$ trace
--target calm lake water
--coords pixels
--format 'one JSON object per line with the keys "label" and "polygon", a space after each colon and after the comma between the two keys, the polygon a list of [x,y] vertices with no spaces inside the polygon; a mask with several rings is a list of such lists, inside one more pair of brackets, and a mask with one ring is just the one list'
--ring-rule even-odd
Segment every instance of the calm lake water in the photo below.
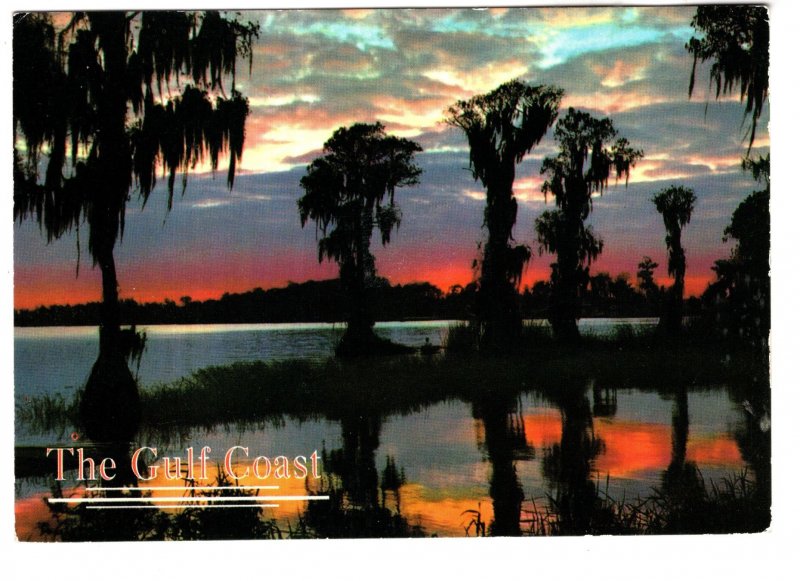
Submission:
{"label": "calm lake water", "polygon": [[[137,375],[143,387],[176,380],[204,367],[229,364],[239,361],[301,359],[320,360],[332,357],[338,340],[344,332],[343,324],[317,323],[294,323],[290,324],[155,325],[138,327],[147,334],[146,349]],[[25,396],[61,394],[69,398],[85,383],[98,352],[98,327],[32,327],[14,329],[15,361],[15,396],[18,404]],[[381,336],[402,344],[421,347],[428,338],[433,345],[441,345],[447,331],[457,321],[425,321],[421,322],[378,322],[375,331]],[[657,318],[604,319],[598,318],[581,320],[579,326],[583,333],[606,334],[623,325],[636,326],[651,326],[657,324]]]}
{"label": "calm lake water", "polygon": [[[522,514],[546,503],[556,492],[574,484],[564,480],[566,473],[616,499],[646,497],[662,482],[666,471],[677,462],[695,464],[707,481],[722,479],[747,468],[735,436],[744,429],[745,410],[729,396],[725,386],[696,386],[681,395],[667,396],[634,389],[599,389],[589,382],[584,395],[571,402],[557,405],[530,393],[500,409],[479,409],[465,402],[440,403],[410,414],[380,419],[355,417],[350,423],[320,420],[300,422],[287,417],[282,425],[234,426],[187,430],[178,441],[143,442],[139,445],[159,445],[159,455],[181,456],[187,447],[210,446],[215,462],[233,445],[249,447],[253,456],[309,456],[314,450],[338,454],[340,471],[352,470],[349,479],[374,490],[390,459],[406,479],[400,490],[403,517],[429,534],[461,537],[479,512],[482,522],[504,523],[507,499],[521,495]],[[143,391],[161,383],[173,381],[201,368],[238,361],[329,358],[343,328],[328,324],[266,325],[151,326],[142,328],[147,334],[147,347],[138,374]],[[34,396],[60,394],[69,400],[86,378],[97,354],[97,328],[28,328],[15,330],[15,400],[22,407]],[[441,344],[451,321],[377,324],[380,335],[408,345]],[[16,481],[18,535],[46,516],[40,498],[49,489],[45,478],[21,478]],[[36,433],[17,422],[16,445],[69,445],[69,427],[65,433]],[[606,333],[620,324],[636,326],[656,324],[654,319],[610,320],[581,320],[582,332]],[[304,505],[290,503],[264,510],[264,515],[282,522],[295,518]],[[282,493],[306,494],[303,481],[282,483]],[[521,513],[518,507],[511,511],[518,521]]]}

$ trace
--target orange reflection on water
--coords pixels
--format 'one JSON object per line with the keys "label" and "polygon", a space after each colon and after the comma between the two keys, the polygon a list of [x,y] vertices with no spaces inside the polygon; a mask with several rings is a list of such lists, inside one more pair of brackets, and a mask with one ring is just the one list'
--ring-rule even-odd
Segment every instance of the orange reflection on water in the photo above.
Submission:
{"label": "orange reflection on water", "polygon": [[595,435],[604,442],[604,452],[596,459],[595,468],[601,474],[613,477],[631,477],[639,473],[666,469],[671,459],[671,428],[662,424],[651,424],[629,421],[597,421],[595,425]]}
{"label": "orange reflection on water", "polygon": [[46,503],[45,498],[51,496],[48,494],[38,494],[32,497],[21,499],[17,499],[14,506],[15,518],[15,530],[18,540],[23,541],[37,541],[48,540],[41,533],[39,527],[39,523],[47,523],[54,527],[55,521]]}
{"label": "orange reflection on water", "polygon": [[[266,518],[278,519],[278,526],[285,527],[287,522],[296,520],[297,516],[304,511],[309,501],[283,500],[271,501],[264,497],[275,496],[302,496],[315,495],[313,483],[310,492],[306,489],[305,479],[291,478],[281,479],[275,478],[259,479],[251,474],[244,478],[240,478],[228,485],[233,486],[277,486],[277,489],[243,489],[258,496],[242,497],[242,504],[252,502],[252,498],[261,498],[261,503],[279,506],[262,507],[262,515]],[[56,522],[46,500],[53,497],[51,493],[40,493],[31,497],[15,500],[15,528],[18,539],[26,541],[49,540],[40,533],[39,524],[47,523],[53,526]],[[183,509],[174,505],[184,506],[195,502],[190,502],[192,489],[182,479],[167,479],[160,469],[158,475],[150,481],[139,481],[139,486],[129,490],[146,493],[151,500],[165,499],[161,502],[153,503],[170,513],[178,512]],[[208,487],[217,486],[218,467],[210,464],[207,468],[207,479],[194,482],[195,487]],[[64,488],[62,497],[79,499],[86,494],[86,489],[82,487]],[[199,488],[193,492],[197,498],[197,504],[204,505],[210,499],[201,497],[210,495],[214,491]],[[236,474],[244,474],[248,467],[247,463],[235,463],[232,468]],[[115,487],[113,480],[105,483],[89,482],[88,487]],[[179,498],[185,500],[171,501],[167,498]],[[195,464],[195,472],[199,473],[199,464]],[[78,505],[71,503],[67,506],[73,507]],[[313,502],[327,502],[325,499]],[[140,510],[153,510],[151,507]]]}
{"label": "orange reflection on water", "polygon": [[[604,441],[604,453],[597,458],[595,465],[597,471],[601,474],[608,474],[612,477],[632,477],[645,472],[666,470],[672,458],[672,426],[626,421],[604,422],[595,423],[595,434]],[[738,447],[729,434],[705,434],[693,437],[690,431],[685,459],[695,462],[700,469],[709,466],[734,470],[742,467],[743,463]]]}
{"label": "orange reflection on water", "polygon": [[[242,497],[242,503],[251,502],[256,498],[262,499],[257,502],[276,506],[264,507],[261,512],[265,517],[278,519],[280,525],[285,525],[287,520],[294,520],[306,507],[308,501],[284,500],[268,500],[272,496],[302,496],[315,495],[313,480],[310,484],[312,492],[307,491],[305,478],[277,478],[273,477],[261,479],[254,475],[251,463],[239,462],[232,465],[234,473],[240,475],[248,473],[246,477],[227,482],[227,486],[253,487],[258,486],[277,486],[277,489],[265,489],[243,488],[251,497]],[[160,470],[156,478],[140,483],[141,488],[157,488],[149,491],[152,499],[176,497],[189,497],[192,489],[181,480],[169,480]],[[217,478],[222,472],[222,468],[210,464],[207,468],[207,478],[203,480],[196,480],[194,485],[198,487],[208,487],[217,486]],[[216,491],[200,488],[194,492],[196,497],[207,496],[213,493],[219,495],[221,491]],[[159,487],[182,487],[186,490],[164,490]],[[178,512],[181,508],[164,508],[170,512]],[[195,474],[199,474],[200,468],[199,464],[195,464]],[[180,504],[177,502],[162,502],[169,505]],[[199,498],[203,503],[208,499]],[[314,502],[328,502],[323,500]]]}
{"label": "orange reflection on water", "polygon": [[[429,472],[421,482],[409,482],[400,488],[402,516],[412,525],[420,524],[426,533],[447,536],[463,536],[467,527],[478,516],[473,511],[480,511],[480,519],[488,528],[494,517],[492,500],[482,482],[487,483],[492,471],[486,463],[478,462],[475,467],[481,474],[472,474],[466,481],[463,475],[448,472],[434,478]],[[601,475],[613,478],[635,478],[665,470],[672,459],[672,425],[628,420],[595,418],[593,422],[594,435],[602,440],[604,446],[594,462],[594,470]],[[279,479],[275,477],[260,479],[251,474],[234,482],[244,486],[279,486],[274,490],[258,489],[258,496],[266,504],[278,504],[278,507],[264,507],[262,513],[265,518],[276,519],[281,528],[294,521],[306,508],[309,501],[266,500],[270,496],[303,496],[315,494],[316,486],[313,479],[309,482],[310,493],[304,479],[295,478]],[[694,433],[690,430],[685,459],[695,462],[702,471],[706,467],[738,470],[744,465],[737,444],[729,434]],[[562,415],[557,409],[540,407],[532,409],[523,416],[526,442],[538,450],[560,443],[562,435]],[[38,523],[53,521],[45,500],[50,494],[38,494],[15,502],[16,532],[20,540],[44,540],[39,532]],[[152,499],[190,496],[190,490],[182,480],[168,480],[161,471],[152,481],[140,482],[140,491],[147,489]],[[215,486],[219,468],[210,464],[206,480],[196,482],[196,486]],[[528,496],[539,496],[529,475],[520,482]],[[245,474],[248,462],[233,464],[236,474]],[[64,495],[83,494],[83,489],[65,489]],[[394,499],[391,495],[387,502],[387,508],[395,510]],[[210,494],[205,490],[195,490],[197,496]],[[163,508],[172,514],[181,508]],[[178,487],[170,491],[158,487]],[[159,504],[178,504],[178,502],[164,502]],[[113,480],[104,486],[114,486]],[[475,534],[474,525],[469,532]],[[309,502],[329,502],[323,500]]]}
{"label": "orange reflection on water", "polygon": [[735,469],[743,468],[744,464],[737,443],[729,436],[725,435],[723,436],[705,436],[692,440],[691,437],[687,447],[687,458],[699,465],[703,465]]}
{"label": "orange reflection on water", "polygon": [[[594,434],[603,441],[603,449],[595,460],[595,468],[600,474],[623,478],[630,478],[648,472],[666,470],[672,458],[672,425],[615,419],[594,419]],[[729,434],[722,433],[693,435],[690,431],[685,459],[697,463],[701,469],[705,466],[735,470],[742,468],[744,464],[737,444]],[[539,450],[561,442],[562,420],[559,410],[543,407],[534,409],[523,417],[526,441]]]}
{"label": "orange reflection on water", "polygon": [[523,419],[526,441],[530,446],[538,448],[545,448],[557,443],[561,440],[562,421],[560,411],[550,408],[541,407],[536,409],[531,413],[525,414]]}
{"label": "orange reflection on water", "polygon": [[[494,517],[491,497],[475,495],[474,491],[442,490],[432,490],[419,483],[410,483],[403,486],[400,491],[402,516],[412,524],[419,522],[427,534],[435,533],[445,536],[466,536],[465,529],[476,515],[464,512],[471,510],[480,512],[480,520],[488,526]],[[469,531],[470,537],[475,535],[474,525]],[[393,508],[391,501],[387,508]]]}

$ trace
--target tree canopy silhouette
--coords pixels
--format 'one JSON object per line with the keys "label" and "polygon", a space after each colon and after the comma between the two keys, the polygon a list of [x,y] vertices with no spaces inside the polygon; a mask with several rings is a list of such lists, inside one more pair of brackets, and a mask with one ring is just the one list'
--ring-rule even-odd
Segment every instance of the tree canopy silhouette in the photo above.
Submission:
{"label": "tree canopy silhouette", "polygon": [[726,6],[699,6],[691,24],[702,37],[692,37],[685,47],[694,57],[689,89],[689,97],[694,91],[697,62],[712,61],[708,86],[716,85],[716,97],[729,94],[739,88],[741,101],[745,101],[745,116],[751,114],[751,123],[748,153],[755,139],[756,128],[769,92],[769,26],[767,8],[763,6],[730,5]]}
{"label": "tree canopy silhouette", "polygon": [[[155,188],[158,167],[167,175],[168,209],[172,206],[175,178],[180,173],[184,190],[189,171],[207,159],[215,170],[223,153],[228,152],[228,186],[232,186],[236,167],[243,150],[248,101],[234,88],[237,58],[252,56],[251,45],[258,26],[230,19],[217,12],[74,12],[67,23],[57,29],[49,13],[28,13],[15,17],[13,83],[14,165],[14,219],[36,219],[50,241],[86,223],[89,229],[88,247],[94,263],[101,268],[103,298],[100,331],[100,354],[86,387],[84,416],[89,434],[104,439],[129,437],[131,429],[119,414],[121,409],[138,407],[136,386],[124,360],[114,248],[124,231],[126,207],[133,191],[138,191],[144,204]],[[228,78],[231,83],[228,93],[223,84]]]}
{"label": "tree canopy silhouette", "polygon": [[477,313],[481,331],[481,346],[495,350],[505,350],[518,334],[521,326],[516,290],[521,278],[523,268],[530,258],[530,248],[524,245],[513,244],[513,230],[517,216],[517,203],[513,190],[516,166],[541,140],[557,117],[563,90],[552,86],[531,86],[515,80],[504,84],[489,93],[458,102],[448,109],[446,122],[464,131],[470,147],[470,167],[475,180],[479,180],[486,189],[486,206],[484,212],[484,225],[488,234],[483,250],[480,272]]}
{"label": "tree canopy silhouette", "polygon": [[685,252],[682,246],[681,237],[683,227],[689,223],[696,199],[695,193],[692,189],[681,186],[670,186],[654,195],[653,200],[657,210],[662,215],[667,233],[665,240],[668,251],[668,273],[674,278],[660,323],[662,327],[670,333],[677,333],[681,330],[683,308],[682,310],[685,282],[686,260]]}
{"label": "tree canopy silhouette", "polygon": [[653,261],[650,256],[643,256],[641,261],[637,264],[637,286],[645,295],[649,302],[658,298],[659,288],[654,279],[654,271],[658,268],[659,264]]}
{"label": "tree canopy silhouette", "polygon": [[706,291],[706,298],[713,298],[715,303],[722,303],[723,312],[719,313],[721,326],[730,336],[738,337],[760,348],[765,358],[768,353],[768,341],[771,324],[770,309],[770,214],[769,210],[770,188],[770,155],[754,160],[745,160],[743,166],[751,172],[756,181],[764,184],[765,188],[751,193],[734,211],[730,223],[724,231],[725,240],[731,239],[737,242],[728,259],[715,261],[716,279]]}
{"label": "tree canopy silhouette", "polygon": [[547,177],[542,187],[545,196],[552,195],[558,210],[545,212],[536,220],[535,227],[541,251],[557,254],[557,260],[552,266],[551,281],[552,289],[549,319],[557,340],[572,342],[580,339],[576,321],[580,317],[581,297],[588,282],[588,270],[591,263],[603,250],[602,240],[584,223],[592,208],[592,194],[603,193],[613,172],[617,180],[624,176],[627,182],[631,169],[642,156],[642,152],[631,147],[627,139],[617,137],[618,133],[609,118],[597,119],[586,113],[569,107],[568,113],[557,122],[554,135],[559,145],[558,155],[544,159],[541,170]]}
{"label": "tree canopy silhouette", "polygon": [[297,201],[303,228],[309,220],[314,221],[321,236],[318,240],[319,262],[326,258],[338,262],[343,289],[350,299],[350,311],[347,330],[337,350],[339,355],[363,355],[375,352],[386,346],[373,334],[374,321],[370,306],[370,289],[377,281],[374,256],[369,250],[373,228],[378,227],[383,245],[390,243],[391,233],[399,226],[402,214],[395,200],[395,188],[418,184],[421,169],[414,162],[414,155],[423,150],[416,142],[386,134],[382,123],[367,124],[359,123],[347,128],[339,128],[324,145],[323,154],[309,165],[300,183],[306,193]]}

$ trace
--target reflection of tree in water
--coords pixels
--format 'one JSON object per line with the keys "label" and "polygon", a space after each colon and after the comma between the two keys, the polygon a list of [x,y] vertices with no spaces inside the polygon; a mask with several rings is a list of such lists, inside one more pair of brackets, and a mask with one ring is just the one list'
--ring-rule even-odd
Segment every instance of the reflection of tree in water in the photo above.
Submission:
{"label": "reflection of tree in water", "polygon": [[[400,489],[405,479],[404,470],[398,470],[393,458],[387,457],[386,466],[380,475],[376,463],[376,452],[379,445],[382,422],[380,418],[354,414],[342,418],[342,448],[322,452],[322,465],[325,467],[320,486],[312,493],[330,496],[330,500],[309,503],[301,521],[302,526],[306,527],[317,537],[357,538],[362,537],[398,537],[421,536],[423,532],[421,527],[409,524],[400,512]],[[388,509],[386,501],[389,492],[395,499],[395,510]]]}
{"label": "reflection of tree in water", "polygon": [[591,407],[588,398],[582,389],[569,389],[566,385],[562,392],[554,399],[561,412],[562,422],[562,431],[560,443],[555,444],[546,451],[542,464],[544,477],[548,482],[552,492],[550,498],[551,508],[556,514],[557,519],[552,531],[556,534],[586,534],[597,531],[600,506],[596,486],[591,477],[594,459],[602,451],[603,443],[594,433]]}
{"label": "reflection of tree in water", "polygon": [[[138,481],[132,471],[130,450],[126,444],[100,450],[101,456],[113,458],[118,470],[112,486],[125,489],[100,492],[86,492],[85,497],[114,499],[125,498],[141,498],[144,508],[136,509],[137,503],[126,503],[124,509],[113,503],[83,503],[73,506],[62,504],[48,504],[52,520],[38,524],[43,537],[64,541],[120,541],[143,540],[201,540],[266,538],[281,535],[274,521],[263,520],[260,506],[242,508],[218,507],[223,503],[214,499],[223,496],[236,496],[248,501],[253,495],[245,489],[232,489],[203,493],[207,507],[187,507],[173,514],[156,509],[147,500],[151,493],[138,489]],[[219,470],[215,486],[230,486],[234,484]],[[196,482],[185,480],[186,488],[185,496],[196,497]],[[53,498],[63,497],[62,489],[58,486],[54,491]],[[144,474],[147,468],[139,467]]]}
{"label": "reflection of tree in water", "polygon": [[520,527],[521,508],[524,495],[516,470],[515,461],[521,458],[531,456],[534,452],[527,444],[519,400],[515,397],[502,397],[492,393],[488,393],[473,404],[473,416],[483,422],[485,439],[484,446],[492,467],[489,490],[493,503],[494,520],[489,527],[489,534],[495,536],[517,536],[521,534]]}
{"label": "reflection of tree in water", "polygon": [[593,380],[591,383],[592,387],[593,401],[593,408],[592,415],[595,417],[606,417],[611,418],[615,416],[617,411],[617,389],[604,384],[599,381]]}
{"label": "reflection of tree in water", "polygon": [[769,418],[769,412],[771,405],[769,377],[765,375],[754,377],[752,382],[747,383],[742,404],[743,424],[734,434],[742,457],[752,471],[752,513],[749,519],[753,531],[765,530],[771,522],[771,428]]}
{"label": "reflection of tree in water", "polygon": [[734,434],[742,456],[753,472],[753,489],[751,526],[753,531],[762,531],[770,525],[771,519],[771,431],[759,417],[745,410],[744,426]]}
{"label": "reflection of tree in water", "polygon": [[387,502],[387,495],[391,493],[395,501],[395,508],[398,515],[401,511],[401,501],[400,488],[406,481],[405,472],[402,466],[398,472],[394,457],[387,456],[386,461],[386,465],[382,473],[380,486],[382,495],[381,502],[382,507],[386,508]]}
{"label": "reflection of tree in water", "polygon": [[[681,384],[674,396],[672,446],[671,462],[662,475],[662,482],[651,500],[655,507],[650,525],[653,532],[670,533],[718,533],[763,531],[770,524],[770,441],[769,430],[764,428],[763,419],[745,408],[745,425],[735,435],[743,459],[755,473],[755,479],[746,472],[732,475],[718,482],[706,483],[696,464],[687,459],[687,446],[690,421],[687,388]],[[768,382],[766,388],[768,398]]]}
{"label": "reflection of tree in water", "polygon": [[662,476],[662,488],[665,493],[681,504],[695,497],[703,485],[698,476],[698,470],[695,462],[687,461],[687,447],[690,421],[689,417],[688,394],[686,386],[682,384],[677,390],[674,401],[672,418],[671,457],[670,463]]}
{"label": "reflection of tree in water", "polygon": [[[124,489],[98,492],[80,490],[76,493],[95,498],[142,498],[143,509],[108,508],[112,503],[49,504],[51,519],[39,524],[39,531],[46,538],[65,541],[179,540],[244,539],[295,537],[406,537],[423,535],[422,528],[409,524],[401,514],[401,488],[405,481],[405,471],[389,456],[380,474],[375,465],[382,421],[378,418],[353,415],[342,419],[342,448],[323,453],[322,465],[326,468],[321,487],[313,493],[331,496],[329,501],[311,502],[296,524],[279,527],[277,520],[263,518],[261,506],[233,507],[219,500],[220,495],[242,497],[242,505],[252,501],[254,494],[247,489],[235,487],[219,468],[215,486],[231,488],[209,492],[194,490],[198,483],[184,478],[186,486],[183,496],[202,498],[203,506],[188,506],[172,513],[156,509],[148,502],[149,492],[138,488],[138,481],[132,471],[130,447],[126,444],[96,450],[95,457],[113,457],[117,470],[113,487]],[[59,487],[53,491],[53,498],[63,497],[64,491]],[[148,468],[141,464],[140,471],[144,475]],[[139,504],[125,502],[126,508]]]}

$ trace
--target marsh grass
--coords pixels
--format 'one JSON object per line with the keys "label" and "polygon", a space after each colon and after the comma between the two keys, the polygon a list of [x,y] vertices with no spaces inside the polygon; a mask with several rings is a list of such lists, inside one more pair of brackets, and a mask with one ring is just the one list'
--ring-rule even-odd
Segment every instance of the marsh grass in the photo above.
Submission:
{"label": "marsh grass", "polygon": [[523,534],[535,536],[601,535],[719,534],[764,532],[770,524],[770,508],[768,500],[760,496],[757,484],[745,470],[723,478],[718,482],[713,481],[706,483],[700,471],[695,468],[695,476],[699,485],[677,493],[668,491],[663,486],[654,488],[649,496],[632,500],[611,498],[608,493],[608,479],[604,488],[598,484],[593,508],[584,528],[577,530],[565,520],[557,500],[551,496],[541,499],[530,498],[523,507],[521,522]]}
{"label": "marsh grass", "polygon": [[476,323],[466,322],[460,322],[450,326],[445,333],[442,342],[445,352],[451,356],[464,355],[477,351],[478,341],[478,331]]}
{"label": "marsh grass", "polygon": [[56,432],[63,436],[68,428],[78,424],[79,394],[69,401],[60,394],[26,398],[24,403],[16,405],[16,421],[25,425],[34,431],[42,433]]}

